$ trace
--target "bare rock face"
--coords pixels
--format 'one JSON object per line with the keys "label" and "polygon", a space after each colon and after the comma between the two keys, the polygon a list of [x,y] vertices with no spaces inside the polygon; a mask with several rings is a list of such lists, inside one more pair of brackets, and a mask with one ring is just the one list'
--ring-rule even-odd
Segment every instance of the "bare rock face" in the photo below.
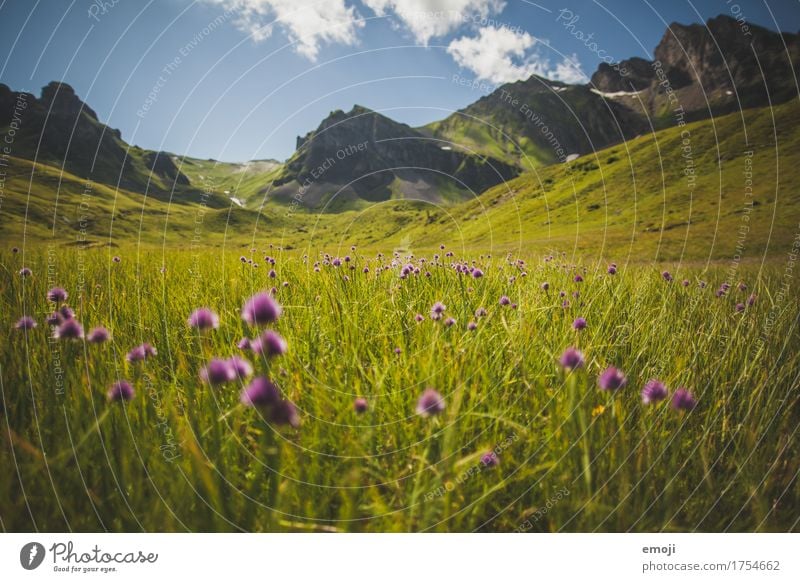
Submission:
{"label": "bare rock face", "polygon": [[656,76],[651,62],[638,57],[634,57],[615,64],[601,63],[598,69],[591,77],[591,84],[600,91],[609,93],[639,91],[648,88]]}

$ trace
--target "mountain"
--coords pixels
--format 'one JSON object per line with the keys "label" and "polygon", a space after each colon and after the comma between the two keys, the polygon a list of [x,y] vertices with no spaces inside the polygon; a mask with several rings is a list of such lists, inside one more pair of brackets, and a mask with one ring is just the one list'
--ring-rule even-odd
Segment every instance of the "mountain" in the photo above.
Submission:
{"label": "mountain", "polygon": [[99,121],[96,113],[78,98],[72,87],[64,83],[52,82],[42,89],[40,99],[29,93],[14,92],[6,85],[0,83],[0,130],[4,135],[13,129],[14,139],[11,148],[14,156],[38,161],[60,167],[78,176],[109,185],[117,185],[138,192],[149,190],[170,191],[174,185],[189,186],[189,180],[178,170],[169,154],[139,149],[124,142],[119,130],[110,128]]}
{"label": "mountain", "polygon": [[485,189],[518,175],[518,168],[499,160],[473,154],[455,144],[430,137],[367,108],[356,105],[348,112],[334,111],[313,131],[297,139],[297,150],[286,163],[271,195],[278,200],[294,201],[307,207],[337,209],[353,201],[381,202],[391,199],[412,199],[432,202],[455,201],[476,196]]}
{"label": "mountain", "polygon": [[774,105],[797,97],[800,72],[800,36],[790,33],[777,33],[752,24],[744,26],[731,17],[720,15],[704,24],[671,24],[654,51],[655,61],[637,57],[614,64],[602,63],[586,86],[572,86],[536,77],[502,86],[489,95],[443,120],[421,128],[430,136],[462,143],[488,154],[513,156],[523,167],[561,162],[571,154],[586,154],[649,131],[687,121],[707,118],[744,108]]}

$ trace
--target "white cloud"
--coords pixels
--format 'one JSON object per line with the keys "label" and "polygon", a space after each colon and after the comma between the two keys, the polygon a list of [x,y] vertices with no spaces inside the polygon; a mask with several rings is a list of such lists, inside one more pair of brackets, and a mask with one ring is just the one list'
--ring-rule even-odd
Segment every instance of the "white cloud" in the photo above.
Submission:
{"label": "white cloud", "polygon": [[449,45],[447,51],[460,67],[471,70],[479,79],[486,80],[496,84],[511,82],[527,78],[534,74],[547,78],[568,83],[585,83],[588,79],[581,69],[576,55],[564,57],[552,67],[549,57],[540,50],[538,46],[547,47],[545,43],[528,33],[501,27],[484,27],[479,29],[477,37],[464,36],[454,40]]}
{"label": "white cloud", "polygon": [[445,36],[465,25],[500,25],[489,18],[494,14],[499,14],[505,7],[505,0],[363,0],[364,4],[373,10],[378,16],[393,15],[410,30],[416,41],[426,46],[432,38]]}
{"label": "white cloud", "polygon": [[253,40],[259,41],[271,36],[274,27],[278,26],[284,29],[290,41],[296,42],[295,51],[313,61],[317,58],[322,43],[334,43],[353,45],[357,42],[357,31],[364,25],[354,7],[346,5],[345,0],[210,0],[237,14],[235,24],[242,30],[252,36]]}

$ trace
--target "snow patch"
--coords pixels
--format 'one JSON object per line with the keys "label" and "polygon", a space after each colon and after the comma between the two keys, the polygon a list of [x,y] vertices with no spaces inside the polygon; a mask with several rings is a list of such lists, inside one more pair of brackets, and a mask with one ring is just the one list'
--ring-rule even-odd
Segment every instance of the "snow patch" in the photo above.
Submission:
{"label": "snow patch", "polygon": [[641,91],[625,92],[627,91],[609,92],[611,93],[602,92],[594,88],[589,89],[594,93],[607,98],[612,98],[630,96],[634,96],[638,95]]}

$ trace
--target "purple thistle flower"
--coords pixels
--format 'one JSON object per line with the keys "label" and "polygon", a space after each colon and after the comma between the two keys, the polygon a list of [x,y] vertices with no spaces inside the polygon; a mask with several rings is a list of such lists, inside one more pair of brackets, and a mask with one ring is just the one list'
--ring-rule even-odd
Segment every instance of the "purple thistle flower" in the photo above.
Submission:
{"label": "purple thistle flower", "polygon": [[584,363],[584,356],[580,351],[573,347],[569,347],[564,351],[559,360],[561,366],[568,370],[574,370],[583,367]]}
{"label": "purple thistle flower", "polygon": [[280,356],[286,353],[288,347],[286,341],[276,332],[272,330],[266,330],[260,337],[255,340],[251,341],[251,346],[254,352],[260,355],[273,356]]}
{"label": "purple thistle flower", "polygon": [[609,367],[599,376],[598,383],[600,389],[614,391],[624,387],[627,383],[627,379],[621,370],[614,367]]}
{"label": "purple thistle flower", "polygon": [[54,312],[47,316],[46,321],[48,325],[55,326],[62,324],[63,319],[60,313]]}
{"label": "purple thistle flower", "polygon": [[271,406],[280,401],[280,391],[276,385],[264,377],[256,377],[251,382],[242,392],[240,398],[240,402],[246,406],[260,408]]}
{"label": "purple thistle flower", "polygon": [[91,343],[102,343],[107,342],[110,338],[110,333],[105,327],[99,326],[92,329],[89,333],[87,337],[87,341]]}
{"label": "purple thistle flower", "polygon": [[52,302],[58,303],[66,301],[68,295],[66,291],[62,288],[58,287],[54,287],[48,291],[47,295],[47,299]]}
{"label": "purple thistle flower", "polygon": [[12,253],[17,254],[19,252],[19,248],[15,246],[11,248]]}
{"label": "purple thistle flower", "polygon": [[253,373],[253,369],[250,363],[246,360],[238,356],[233,356],[227,360],[230,367],[233,371],[235,376],[240,379],[244,379],[250,377]]}
{"label": "purple thistle flower", "polygon": [[296,429],[300,424],[300,419],[296,408],[293,403],[287,400],[280,400],[268,409],[267,420],[269,423],[280,426],[283,425],[289,425]]}
{"label": "purple thistle flower", "polygon": [[671,282],[673,279],[672,275],[667,271],[663,271],[662,274],[662,278],[667,282]]}
{"label": "purple thistle flower", "polygon": [[684,279],[682,282],[682,284],[684,287],[688,287],[690,285],[690,281],[688,279]]}
{"label": "purple thistle flower", "polygon": [[247,350],[251,349],[251,341],[248,337],[244,337],[238,342],[237,347],[241,350]]}
{"label": "purple thistle flower", "polygon": [[574,277],[574,282],[579,283],[583,282],[584,280],[582,276],[580,274],[576,274]]}
{"label": "purple thistle flower", "polygon": [[63,323],[56,328],[54,335],[55,338],[60,339],[80,339],[84,337],[84,332],[80,323],[74,319],[66,319]]}
{"label": "purple thistle flower", "polygon": [[508,296],[504,295],[499,299],[499,304],[502,306],[507,306],[511,304],[510,298]]}
{"label": "purple thistle flower", "polygon": [[126,357],[127,361],[132,362],[144,361],[149,357],[155,356],[157,352],[155,348],[148,343],[144,343],[135,347],[129,351]]}
{"label": "purple thistle flower", "polygon": [[339,267],[341,264],[341,260],[338,258],[334,258],[332,262],[332,265],[335,267]]}
{"label": "purple thistle flower", "polygon": [[281,307],[268,293],[262,292],[255,295],[246,302],[242,310],[242,317],[249,325],[267,324],[275,321],[281,316]]}
{"label": "purple thistle flower", "polygon": [[355,412],[359,414],[362,414],[367,411],[368,407],[368,403],[366,399],[361,397],[355,399],[353,404]]}
{"label": "purple thistle flower", "polygon": [[481,462],[485,467],[489,468],[496,467],[499,463],[499,458],[494,451],[488,451],[481,456]]}
{"label": "purple thistle flower", "polygon": [[756,294],[752,294],[748,297],[747,301],[747,305],[749,306],[753,306],[755,304],[757,297],[757,295]]}
{"label": "purple thistle flower", "polygon": [[456,320],[454,318],[450,317],[444,321],[444,325],[448,327],[449,327],[453,326],[456,322]]}
{"label": "purple thistle flower", "polygon": [[581,317],[577,317],[574,321],[572,325],[572,326],[575,330],[580,331],[586,328],[587,326],[587,322],[585,318]]}
{"label": "purple thistle flower", "polygon": [[700,281],[699,283],[699,287],[701,288],[705,288],[707,285],[708,284],[704,281]]}
{"label": "purple thistle flower", "polygon": [[477,317],[483,317],[487,315],[487,311],[484,307],[480,307],[476,310],[475,315]]}
{"label": "purple thistle flower", "polygon": [[741,313],[744,312],[745,308],[745,305],[742,303],[737,303],[735,306],[735,310],[737,313]]}
{"label": "purple thistle flower", "polygon": [[112,402],[121,401],[130,401],[134,396],[134,390],[130,383],[121,379],[120,381],[114,383],[108,390],[107,395],[108,400]]}
{"label": "purple thistle flower", "polygon": [[475,268],[472,272],[472,274],[473,278],[477,279],[483,277],[484,274],[482,270],[478,268]]}
{"label": "purple thistle flower", "polygon": [[548,291],[550,286],[549,283],[550,282],[543,282],[541,285],[541,289],[546,292]]}
{"label": "purple thistle flower", "polygon": [[417,322],[421,322],[424,320],[424,316],[422,316],[422,314],[417,313],[419,314],[416,314],[415,319]]}
{"label": "purple thistle flower", "polygon": [[118,256],[114,256],[112,260],[116,263],[120,263],[121,262],[121,258]]}
{"label": "purple thistle flower", "polygon": [[19,272],[19,274],[23,277],[27,277],[31,275],[32,275],[32,270],[27,267],[23,267]]}
{"label": "purple thistle flower", "polygon": [[428,388],[423,392],[418,401],[416,409],[416,413],[423,417],[427,417],[441,413],[445,407],[445,401],[441,394],[432,388]]}
{"label": "purple thistle flower", "polygon": [[271,269],[268,274],[268,277],[271,278],[276,278],[277,276],[277,274],[275,270],[273,269]]}
{"label": "purple thistle flower", "polygon": [[191,313],[187,321],[189,327],[196,328],[202,330],[219,328],[219,318],[214,312],[207,308],[203,307],[195,310]]}
{"label": "purple thistle flower", "polygon": [[641,392],[642,400],[643,404],[650,404],[658,402],[665,399],[668,394],[668,392],[664,384],[658,380],[653,379],[646,383]]}
{"label": "purple thistle flower", "polygon": [[446,306],[440,302],[437,302],[432,306],[431,311],[432,313],[441,314],[446,310]]}
{"label": "purple thistle flower", "polygon": [[744,282],[740,282],[738,285],[738,290],[742,292],[746,291],[747,290],[747,286]]}
{"label": "purple thistle flower", "polygon": [[15,324],[15,328],[19,330],[31,330],[37,327],[37,323],[32,317],[28,316],[22,316]]}
{"label": "purple thistle flower", "polygon": [[201,380],[212,385],[217,385],[232,381],[236,379],[236,373],[228,360],[216,359],[212,359],[207,366],[201,369],[199,375]]}
{"label": "purple thistle flower", "polygon": [[69,306],[63,305],[58,312],[62,320],[69,320],[74,318],[74,312]]}
{"label": "purple thistle flower", "polygon": [[473,321],[470,321],[467,326],[468,330],[473,331],[477,329],[477,323]]}
{"label": "purple thistle flower", "polygon": [[672,408],[676,410],[682,410],[689,411],[695,408],[698,403],[690,391],[685,388],[678,388],[673,395],[671,403]]}
{"label": "purple thistle flower", "polygon": [[617,273],[617,268],[614,266],[612,265],[608,267],[607,272],[610,275],[616,275]]}

